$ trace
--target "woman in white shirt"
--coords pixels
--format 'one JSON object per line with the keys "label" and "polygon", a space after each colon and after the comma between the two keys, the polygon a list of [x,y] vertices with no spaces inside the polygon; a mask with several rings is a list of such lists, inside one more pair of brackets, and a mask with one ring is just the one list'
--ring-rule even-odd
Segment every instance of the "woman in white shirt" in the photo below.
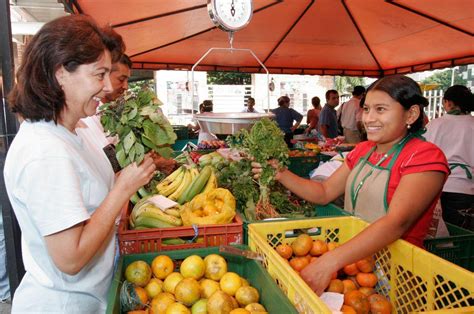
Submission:
{"label": "woman in white shirt", "polygon": [[454,85],[447,89],[443,97],[443,105],[447,114],[439,118],[432,120],[427,126],[427,131],[424,136],[430,141],[440,147],[447,157],[451,172],[443,188],[441,199],[444,220],[453,224],[474,230],[474,153],[474,117],[470,114],[473,110],[474,104],[474,96],[467,87],[459,85]]}
{"label": "woman in white shirt", "polygon": [[16,113],[23,122],[8,152],[4,169],[5,182],[8,195],[22,232],[22,253],[26,272],[13,298],[12,313],[104,313],[106,308],[106,296],[112,277],[115,248],[115,220],[123,206],[137,189],[149,182],[155,169],[152,159],[146,156],[141,165],[133,164],[125,168],[115,181],[110,164],[102,163],[104,159],[94,145],[76,134],[75,127],[80,119],[94,115],[100,100],[111,88],[109,75],[112,62],[117,61],[125,48],[120,36],[110,28],[99,28],[91,18],[80,15],[71,15],[54,20],[44,25],[27,46],[17,76],[17,83],[10,95],[11,110]]}

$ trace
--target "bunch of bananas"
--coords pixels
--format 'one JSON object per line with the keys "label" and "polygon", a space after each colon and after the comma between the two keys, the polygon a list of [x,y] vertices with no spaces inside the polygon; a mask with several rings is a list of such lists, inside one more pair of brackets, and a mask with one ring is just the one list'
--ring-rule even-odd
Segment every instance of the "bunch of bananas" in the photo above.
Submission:
{"label": "bunch of bananas", "polygon": [[162,228],[175,227],[182,226],[182,220],[178,208],[171,208],[164,210],[157,207],[153,203],[149,201],[150,196],[142,199],[135,205],[130,215],[129,220],[130,225],[131,229],[136,229],[136,230],[152,228]]}
{"label": "bunch of bananas", "polygon": [[179,203],[182,204],[191,200],[195,196],[200,193],[209,191],[213,189],[217,188],[217,180],[212,167],[208,166],[205,167],[199,172],[196,167],[188,167],[183,165],[172,173],[158,184],[156,188],[159,194]]}

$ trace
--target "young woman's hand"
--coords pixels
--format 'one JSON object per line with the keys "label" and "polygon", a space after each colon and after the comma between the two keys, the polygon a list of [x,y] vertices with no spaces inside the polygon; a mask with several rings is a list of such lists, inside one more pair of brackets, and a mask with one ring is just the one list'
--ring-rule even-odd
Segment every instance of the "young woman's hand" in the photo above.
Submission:
{"label": "young woman's hand", "polygon": [[300,274],[302,278],[317,295],[320,296],[328,286],[333,275],[338,270],[333,267],[334,263],[328,258],[324,258],[327,256],[322,256],[315,261],[311,263],[302,270],[301,270]]}
{"label": "young woman's hand", "polygon": [[148,183],[153,177],[156,167],[152,158],[147,154],[144,158],[140,165],[133,163],[122,169],[116,181],[115,186],[121,189],[125,192],[129,194],[130,196],[134,193],[141,187]]}
{"label": "young woman's hand", "polygon": [[[274,159],[272,159],[267,162],[267,163],[276,170],[275,179],[278,180],[280,172],[284,171],[286,169],[279,166],[278,160]],[[260,177],[260,173],[263,171],[262,166],[260,163],[256,162],[252,162],[251,164],[252,168],[252,173],[255,175],[253,176],[256,180],[257,179]]]}

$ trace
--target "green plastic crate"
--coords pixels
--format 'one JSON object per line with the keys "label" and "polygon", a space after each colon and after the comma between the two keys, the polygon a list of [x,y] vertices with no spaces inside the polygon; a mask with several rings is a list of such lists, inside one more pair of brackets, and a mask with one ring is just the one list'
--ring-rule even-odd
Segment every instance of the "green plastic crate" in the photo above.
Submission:
{"label": "green plastic crate", "polygon": [[426,250],[438,256],[455,264],[471,271],[474,271],[474,232],[459,227],[448,223],[446,223],[450,236],[446,237],[430,239],[425,240],[424,243]]}
{"label": "green plastic crate", "polygon": [[[250,284],[258,290],[260,294],[260,302],[267,309],[268,313],[283,314],[289,314],[298,313],[294,307],[262,266],[262,265],[254,260],[250,260],[239,256],[230,255],[218,252],[218,247],[211,247],[207,248],[174,251],[168,251],[156,253],[134,254],[122,256],[119,261],[118,266],[108,293],[108,302],[106,314],[120,314],[120,308],[119,293],[121,284],[126,267],[131,263],[138,260],[143,260],[150,264],[156,255],[168,255],[174,260],[181,260],[191,255],[197,255],[204,257],[210,254],[215,253],[222,255],[226,258],[228,265],[228,271],[235,272],[248,280]],[[248,249],[248,246],[238,245],[237,247],[243,249]]]}
{"label": "green plastic crate", "polygon": [[180,151],[190,142],[196,145],[197,145],[197,139],[179,139],[178,138],[172,146],[172,147],[174,151]]}
{"label": "green plastic crate", "polygon": [[175,125],[173,125],[173,129],[177,136],[178,140],[187,140],[189,136],[188,137],[189,130],[187,126]]}
{"label": "green plastic crate", "polygon": [[309,173],[314,169],[318,167],[320,160],[319,154],[315,156],[290,157],[289,160],[289,164],[288,169],[292,172],[301,177],[308,178],[309,178]]}

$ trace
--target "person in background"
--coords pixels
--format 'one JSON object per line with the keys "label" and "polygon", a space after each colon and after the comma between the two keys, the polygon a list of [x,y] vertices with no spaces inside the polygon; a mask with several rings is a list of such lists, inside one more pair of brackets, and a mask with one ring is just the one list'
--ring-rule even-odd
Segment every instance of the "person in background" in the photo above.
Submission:
{"label": "person in background", "polygon": [[[278,168],[278,163],[269,161],[276,170],[275,179],[291,191],[304,199],[316,204],[327,204],[345,193],[345,210],[369,222],[370,226],[334,250],[330,251],[311,263],[300,272],[301,276],[319,296],[328,285],[333,274],[345,266],[372,255],[398,239],[402,238],[413,244],[421,247],[430,226],[433,216],[433,211],[439,198],[442,187],[449,173],[449,168],[443,152],[433,144],[425,141],[418,135],[422,129],[423,118],[421,112],[428,102],[423,96],[418,84],[410,78],[402,75],[382,77],[369,87],[363,106],[363,122],[368,134],[368,141],[359,143],[347,156],[341,166],[324,182],[318,182],[302,178],[292,173],[287,168]],[[253,171],[257,177],[263,171],[258,163],[253,163]]]}
{"label": "person in background", "polygon": [[343,134],[345,138],[345,143],[359,143],[361,140],[361,135],[358,129],[357,124],[357,113],[361,111],[360,105],[360,101],[364,94],[366,89],[362,86],[355,86],[352,93],[352,98],[346,102],[343,106],[341,110],[341,124],[343,128]]}
{"label": "person in background", "polygon": [[10,109],[23,121],[7,155],[4,170],[5,185],[7,193],[22,233],[22,252],[26,273],[15,293],[12,304],[12,313],[105,313],[107,304],[107,293],[112,280],[116,240],[115,220],[124,205],[136,191],[153,177],[155,169],[152,159],[147,155],[139,166],[135,162],[123,169],[115,180],[111,166],[108,173],[104,173],[95,150],[76,134],[75,129],[79,120],[95,114],[101,98],[113,90],[109,76],[112,65],[126,48],[111,27],[100,28],[90,17],[82,15],[69,15],[47,23],[39,30],[26,47],[17,75],[16,83],[9,97]]}
{"label": "person in background", "polygon": [[305,131],[305,134],[309,134],[313,129],[317,129],[321,110],[320,98],[316,96],[314,97],[313,97],[311,101],[312,103],[313,109],[308,110],[307,115],[307,121],[306,121],[308,126]]}
{"label": "person in background", "polygon": [[[112,87],[112,91],[108,93],[101,99],[101,103],[98,108],[104,103],[115,101],[118,98],[128,89],[128,80],[131,74],[132,62],[126,54],[120,54],[118,61],[113,64],[110,74],[110,79]],[[110,144],[117,145],[118,137],[106,137],[104,129],[100,121],[100,116],[96,114],[95,115],[81,119],[80,119],[76,128],[76,132],[82,137],[88,137],[98,145],[101,149]]]}
{"label": "person in background", "polygon": [[[196,126],[194,127],[194,131],[198,131],[199,132],[198,139],[198,144],[202,142],[209,141],[218,140],[217,136],[210,132],[206,130],[201,129],[199,124],[196,120]],[[201,114],[206,113],[212,113],[213,111],[213,104],[212,100],[205,100],[199,105],[199,109]]]}
{"label": "person in background", "polygon": [[255,99],[253,97],[249,97],[247,101],[247,105],[245,109],[241,112],[256,113],[258,113],[258,111],[254,108],[255,104]]}
{"label": "person in background", "polygon": [[470,114],[473,110],[474,104],[474,96],[467,87],[459,85],[455,85],[448,88],[444,94],[442,102],[447,114],[439,118],[432,120],[427,126],[427,131],[424,135],[426,139],[440,147],[447,157],[451,172],[444,186],[441,196],[441,202],[443,218],[446,222],[474,230],[474,181],[473,177],[474,169],[474,117]]}
{"label": "person in background", "polygon": [[[4,213],[0,212],[0,303],[10,302],[10,293],[9,278],[6,265],[6,244],[4,230],[3,218],[3,214]],[[2,77],[0,77],[0,103],[4,109],[3,86]],[[4,158],[3,154],[1,158]]]}
{"label": "person in background", "polygon": [[275,120],[280,128],[283,132],[285,141],[290,149],[294,146],[291,141],[294,131],[298,128],[303,118],[303,116],[295,110],[293,108],[289,108],[290,104],[290,98],[287,96],[281,96],[278,100],[279,107],[270,111],[275,115]]}
{"label": "person in background", "polygon": [[339,93],[335,90],[328,90],[325,95],[326,103],[322,109],[320,114],[319,121],[319,131],[327,138],[334,138],[338,136],[337,127],[337,114],[335,109],[339,103]]}

